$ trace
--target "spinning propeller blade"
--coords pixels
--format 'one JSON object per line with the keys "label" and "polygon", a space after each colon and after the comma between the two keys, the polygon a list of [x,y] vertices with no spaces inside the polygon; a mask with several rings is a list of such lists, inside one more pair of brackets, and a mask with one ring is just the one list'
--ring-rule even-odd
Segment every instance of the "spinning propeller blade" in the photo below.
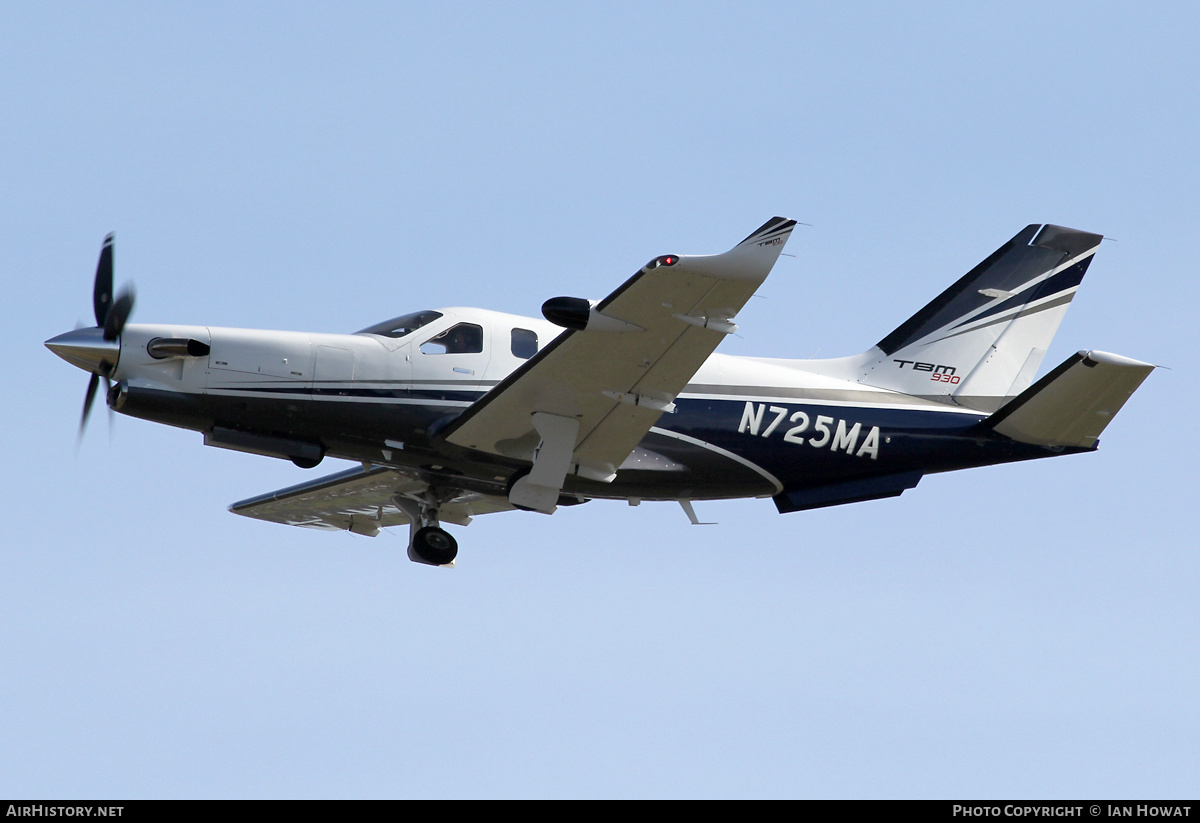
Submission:
{"label": "spinning propeller blade", "polygon": [[[113,300],[113,254],[114,236],[111,232],[105,237],[97,265],[93,293],[93,305],[97,328],[102,330],[103,341],[113,342],[118,340],[134,307],[135,295],[132,287],[127,287]],[[80,423],[80,436],[82,437],[101,379],[103,379],[107,393],[110,375],[116,364],[104,358],[94,363],[93,373],[89,380]],[[63,340],[65,335],[55,339]]]}
{"label": "spinning propeller blade", "polygon": [[105,237],[96,270],[93,299],[96,326],[104,328],[112,301],[113,281],[113,248],[114,234],[110,233]]}

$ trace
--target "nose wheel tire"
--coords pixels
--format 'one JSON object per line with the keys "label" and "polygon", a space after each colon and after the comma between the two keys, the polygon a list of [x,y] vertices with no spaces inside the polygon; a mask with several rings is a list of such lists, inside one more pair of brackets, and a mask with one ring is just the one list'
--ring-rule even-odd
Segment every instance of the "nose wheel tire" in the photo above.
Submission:
{"label": "nose wheel tire", "polygon": [[457,543],[453,536],[446,531],[436,526],[427,526],[420,529],[414,534],[411,547],[414,553],[424,561],[432,565],[445,565],[455,560],[458,549]]}

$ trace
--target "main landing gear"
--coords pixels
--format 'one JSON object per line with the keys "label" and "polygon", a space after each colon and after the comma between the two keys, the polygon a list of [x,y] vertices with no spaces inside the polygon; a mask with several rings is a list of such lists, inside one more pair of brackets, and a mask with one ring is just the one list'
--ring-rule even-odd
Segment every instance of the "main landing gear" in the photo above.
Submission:
{"label": "main landing gear", "polygon": [[456,558],[458,549],[457,542],[452,535],[440,527],[438,515],[439,499],[428,489],[420,498],[405,496],[397,496],[394,501],[410,520],[410,541],[408,549],[408,558],[414,562],[437,566],[453,565]]}
{"label": "main landing gear", "polygon": [[409,556],[414,561],[438,566],[451,564],[455,561],[458,549],[456,541],[452,535],[438,526],[425,526],[411,533]]}

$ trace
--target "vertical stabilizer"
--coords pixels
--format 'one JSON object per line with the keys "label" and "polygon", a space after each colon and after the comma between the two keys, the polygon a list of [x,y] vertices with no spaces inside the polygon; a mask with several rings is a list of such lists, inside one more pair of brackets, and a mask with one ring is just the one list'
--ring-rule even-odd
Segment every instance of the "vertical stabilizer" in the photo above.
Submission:
{"label": "vertical stabilizer", "polygon": [[992,411],[1030,386],[1045,353],[1103,236],[1051,225],[1030,225],[878,343],[863,362],[858,382],[914,395],[933,397],[983,411]]}

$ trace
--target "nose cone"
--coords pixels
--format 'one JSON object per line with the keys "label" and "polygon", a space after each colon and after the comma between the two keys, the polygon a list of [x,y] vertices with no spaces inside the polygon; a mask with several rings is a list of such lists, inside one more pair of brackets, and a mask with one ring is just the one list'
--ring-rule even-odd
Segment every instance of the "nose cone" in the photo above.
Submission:
{"label": "nose cone", "polygon": [[119,360],[120,345],[117,340],[108,341],[103,338],[103,329],[96,327],[73,330],[57,336],[45,342],[46,347],[68,362],[86,371],[101,375],[110,375]]}

